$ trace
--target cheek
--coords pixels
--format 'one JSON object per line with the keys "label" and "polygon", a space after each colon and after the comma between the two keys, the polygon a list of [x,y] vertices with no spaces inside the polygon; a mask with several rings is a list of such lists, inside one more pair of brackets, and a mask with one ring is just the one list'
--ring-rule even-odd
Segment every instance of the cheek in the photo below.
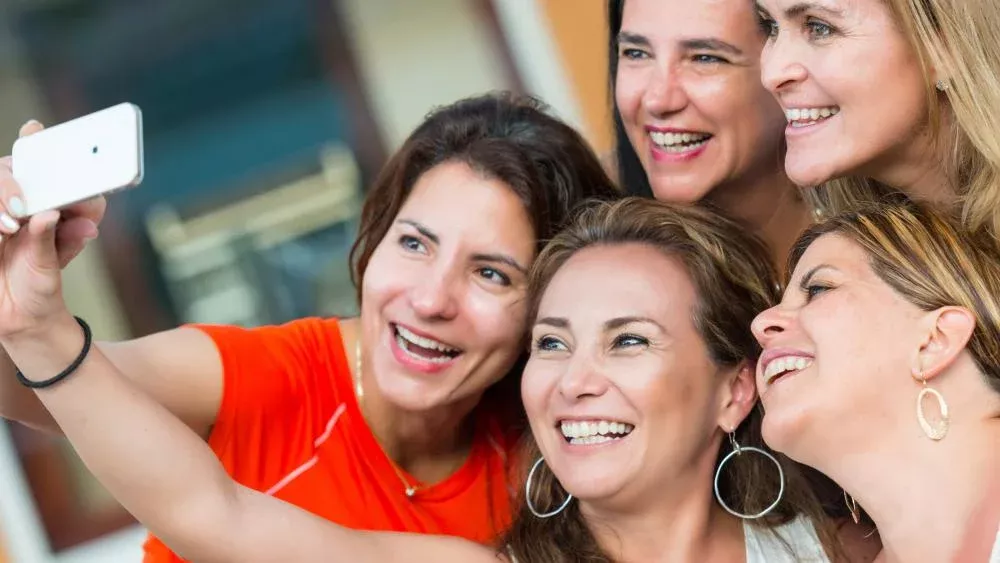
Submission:
{"label": "cheek", "polygon": [[379,246],[372,255],[364,274],[362,281],[362,306],[378,308],[393,296],[405,290],[408,268],[404,260],[400,260],[393,256],[389,250]]}
{"label": "cheek", "polygon": [[618,110],[626,127],[637,126],[637,122],[640,115],[642,100],[645,91],[646,83],[642,71],[637,69],[619,68],[616,80],[615,91],[615,102]]}
{"label": "cheek", "polygon": [[526,414],[534,431],[536,424],[542,424],[542,420],[546,418],[548,397],[553,390],[557,377],[555,370],[555,365],[551,362],[529,359],[523,372],[521,380],[521,395]]}
{"label": "cheek", "polygon": [[482,341],[506,348],[511,348],[513,353],[519,353],[526,329],[526,302],[522,295],[510,295],[500,296],[489,293],[478,287],[472,287],[466,293],[464,311],[472,332]]}

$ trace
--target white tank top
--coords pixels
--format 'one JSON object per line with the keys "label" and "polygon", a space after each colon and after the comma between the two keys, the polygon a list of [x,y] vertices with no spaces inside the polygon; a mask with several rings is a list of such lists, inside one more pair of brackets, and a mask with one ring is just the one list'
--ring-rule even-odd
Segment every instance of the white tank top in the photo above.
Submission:
{"label": "white tank top", "polygon": [[801,515],[787,523],[772,529],[767,529],[756,527],[744,521],[743,525],[745,537],[747,563],[830,563],[811,522],[807,517]]}

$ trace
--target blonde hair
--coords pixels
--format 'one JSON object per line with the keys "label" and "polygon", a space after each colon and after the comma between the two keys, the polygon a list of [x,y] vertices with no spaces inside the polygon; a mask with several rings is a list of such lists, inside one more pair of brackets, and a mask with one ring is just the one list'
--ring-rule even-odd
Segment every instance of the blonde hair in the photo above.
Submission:
{"label": "blonde hair", "polygon": [[792,271],[808,247],[823,234],[833,233],[846,237],[864,250],[876,275],[907,300],[923,310],[932,311],[945,306],[958,306],[969,310],[976,318],[976,326],[967,346],[988,385],[1000,395],[1000,297],[1000,262],[995,258],[1000,251],[993,236],[985,231],[971,232],[964,228],[952,217],[927,205],[911,203],[865,206],[836,216],[807,230],[794,246],[789,259],[788,271]]}
{"label": "blonde hair", "polygon": [[[958,209],[964,226],[973,230],[984,229],[996,236],[1000,235],[1000,114],[997,110],[1000,106],[1000,3],[996,0],[884,0],[892,11],[898,26],[907,37],[915,51],[925,79],[926,96],[930,101],[927,119],[937,143],[950,148],[945,167],[959,196]],[[888,194],[898,191],[867,178],[847,177],[832,180],[817,188],[804,190],[807,201],[827,216],[847,210],[859,203],[882,200]],[[943,108],[951,113],[955,126],[947,137],[942,135]],[[940,95],[947,96],[950,110],[934,102]],[[941,95],[935,89],[937,79],[949,87]]]}
{"label": "blonde hair", "polygon": [[[694,322],[716,365],[731,366],[759,357],[760,347],[749,329],[751,321],[761,311],[774,305],[779,300],[778,278],[766,245],[742,226],[704,208],[679,206],[644,198],[628,197],[616,202],[596,203],[586,208],[542,250],[531,271],[531,319],[537,314],[538,303],[552,278],[573,255],[589,247],[640,243],[681,261],[696,290],[698,302],[693,312]],[[597,543],[575,502],[553,518],[535,518],[522,498],[519,511],[502,544],[517,561],[540,563],[611,562]],[[803,513],[812,520],[830,554],[840,555],[842,549],[835,537],[814,487],[830,486],[823,478],[778,453],[787,478],[782,504],[756,524],[769,528]],[[723,474],[719,487],[728,505],[741,512],[759,512],[776,497],[779,484],[774,466],[761,456],[753,456]],[[532,503],[547,510],[561,502],[565,495],[553,473],[543,466],[533,480]],[[735,431],[739,443],[769,450],[761,436],[762,409],[755,408]],[[530,465],[540,456],[537,446],[528,436],[523,459]]]}

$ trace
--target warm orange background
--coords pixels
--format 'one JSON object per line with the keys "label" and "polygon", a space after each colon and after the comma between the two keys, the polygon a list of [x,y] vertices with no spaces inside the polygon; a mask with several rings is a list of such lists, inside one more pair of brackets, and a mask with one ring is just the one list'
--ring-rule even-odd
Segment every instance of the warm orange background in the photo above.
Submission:
{"label": "warm orange background", "polygon": [[540,0],[559,50],[582,112],[588,138],[599,153],[612,149],[612,136],[611,115],[607,74],[607,33],[605,19],[605,2],[601,0]]}

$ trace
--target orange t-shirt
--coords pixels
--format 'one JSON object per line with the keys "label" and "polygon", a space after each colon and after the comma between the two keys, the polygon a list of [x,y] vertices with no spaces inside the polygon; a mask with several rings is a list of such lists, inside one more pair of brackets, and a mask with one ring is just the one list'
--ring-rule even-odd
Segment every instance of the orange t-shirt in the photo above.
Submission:
{"label": "orange t-shirt", "polygon": [[[213,338],[220,352],[224,368],[224,397],[208,443],[237,482],[298,506],[335,523],[354,529],[400,531],[459,536],[481,543],[491,542],[506,528],[512,517],[509,460],[517,439],[502,428],[495,417],[479,415],[473,445],[466,463],[445,481],[418,490],[412,499],[405,496],[404,486],[360,413],[337,321],[312,318],[275,326],[252,329],[224,326],[197,326]],[[146,563],[162,563],[183,561],[152,535],[144,546]],[[406,474],[409,483],[417,481]]]}

